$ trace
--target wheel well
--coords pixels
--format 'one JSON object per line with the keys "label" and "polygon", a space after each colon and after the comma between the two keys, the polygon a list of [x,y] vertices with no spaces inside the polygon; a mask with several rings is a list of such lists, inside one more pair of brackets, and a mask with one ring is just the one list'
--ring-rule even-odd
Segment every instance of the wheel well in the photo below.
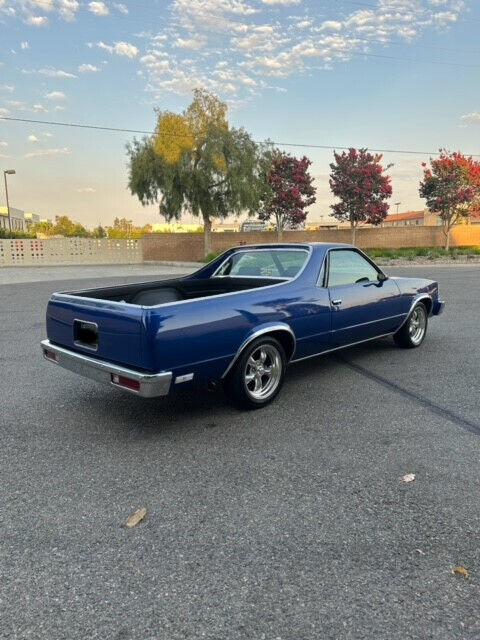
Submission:
{"label": "wheel well", "polygon": [[279,341],[283,348],[285,352],[288,362],[293,355],[295,348],[295,341],[293,335],[288,331],[280,329],[264,334],[273,337]]}
{"label": "wheel well", "polygon": [[433,302],[431,298],[422,298],[422,299],[418,301],[423,304],[426,308],[427,314],[430,315],[433,306]]}

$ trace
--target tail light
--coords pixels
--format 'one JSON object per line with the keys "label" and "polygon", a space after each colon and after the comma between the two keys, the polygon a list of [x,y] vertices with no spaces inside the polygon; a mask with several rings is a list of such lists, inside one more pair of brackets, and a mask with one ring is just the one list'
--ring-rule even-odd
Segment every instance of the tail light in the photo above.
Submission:
{"label": "tail light", "polygon": [[59,356],[55,352],[45,349],[44,350],[44,357],[54,362],[58,362],[59,360]]}
{"label": "tail light", "polygon": [[111,374],[111,380],[114,385],[121,387],[138,392],[140,389],[140,382],[137,380],[114,374]]}

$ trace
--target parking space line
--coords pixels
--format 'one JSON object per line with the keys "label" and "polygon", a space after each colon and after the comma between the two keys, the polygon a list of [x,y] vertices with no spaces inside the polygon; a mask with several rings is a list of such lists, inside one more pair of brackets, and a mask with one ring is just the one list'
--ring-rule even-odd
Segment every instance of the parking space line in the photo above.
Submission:
{"label": "parking space line", "polygon": [[480,435],[480,425],[460,416],[452,411],[433,402],[425,397],[408,390],[360,365],[349,361],[340,355],[334,356],[340,363],[345,365],[351,369],[404,397],[417,403],[434,413],[442,417],[459,426],[465,430],[476,435]]}

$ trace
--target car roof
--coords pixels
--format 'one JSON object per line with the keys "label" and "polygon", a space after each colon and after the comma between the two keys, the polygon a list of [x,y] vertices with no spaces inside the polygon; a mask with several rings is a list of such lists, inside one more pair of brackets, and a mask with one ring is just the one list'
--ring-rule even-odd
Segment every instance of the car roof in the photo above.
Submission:
{"label": "car roof", "polygon": [[239,245],[232,248],[235,250],[239,250],[272,249],[290,249],[301,248],[305,249],[314,248],[327,248],[346,247],[351,248],[353,245],[345,243],[317,242],[305,243],[306,242],[292,243],[282,242],[280,243],[271,243],[244,245]]}

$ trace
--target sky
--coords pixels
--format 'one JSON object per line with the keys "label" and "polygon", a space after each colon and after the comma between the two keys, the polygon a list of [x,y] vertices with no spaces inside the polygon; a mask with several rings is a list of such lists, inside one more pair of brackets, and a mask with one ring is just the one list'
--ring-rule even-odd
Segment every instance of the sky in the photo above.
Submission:
{"label": "sky", "polygon": [[[151,132],[155,125],[155,109],[181,111],[190,104],[193,89],[201,85],[228,102],[230,124],[245,127],[256,141],[270,139],[295,156],[307,155],[313,162],[311,170],[316,179],[317,201],[309,212],[309,220],[326,220],[332,200],[327,179],[334,150],[310,148],[301,145],[387,149],[383,161],[395,164],[389,171],[393,183],[392,211],[422,209],[425,203],[417,196],[422,163],[441,147],[480,155],[480,2],[476,0],[227,0],[95,0],[0,0],[0,116],[6,117],[85,124]],[[11,205],[50,218],[65,214],[86,225],[110,224],[115,216],[126,217],[138,224],[161,222],[157,207],[143,207],[127,190],[128,169],[125,145],[134,138],[132,133],[93,130],[0,120],[0,167],[18,172],[9,178]],[[425,155],[399,154],[398,150],[419,151]]]}

